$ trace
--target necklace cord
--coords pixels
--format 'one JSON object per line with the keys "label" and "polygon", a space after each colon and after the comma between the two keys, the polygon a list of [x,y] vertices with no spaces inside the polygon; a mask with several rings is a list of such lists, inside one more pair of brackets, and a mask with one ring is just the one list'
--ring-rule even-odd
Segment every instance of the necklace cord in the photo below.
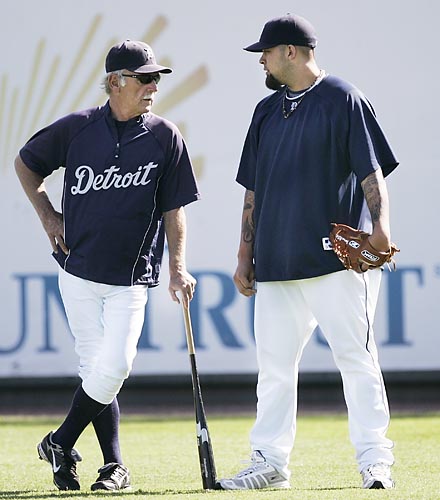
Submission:
{"label": "necklace cord", "polygon": [[[283,117],[286,119],[296,110],[308,92],[309,92],[319,84],[323,79],[326,75],[325,70],[320,70],[319,74],[311,86],[307,88],[304,92],[299,94],[298,96],[292,97],[288,97],[287,93],[289,89],[287,85],[286,86],[284,94],[282,101],[282,107]],[[287,100],[293,101],[290,104],[290,110],[286,110],[285,101]]]}

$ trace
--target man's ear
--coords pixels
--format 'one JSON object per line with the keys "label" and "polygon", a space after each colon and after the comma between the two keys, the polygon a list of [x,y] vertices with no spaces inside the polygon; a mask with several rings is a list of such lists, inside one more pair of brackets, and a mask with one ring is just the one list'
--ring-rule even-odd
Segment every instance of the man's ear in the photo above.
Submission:
{"label": "man's ear", "polygon": [[109,86],[114,89],[119,88],[120,86],[120,84],[118,76],[116,74],[112,74],[109,78]]}
{"label": "man's ear", "polygon": [[287,45],[288,52],[288,56],[290,59],[294,59],[295,58],[297,53],[297,49],[296,46],[292,45]]}

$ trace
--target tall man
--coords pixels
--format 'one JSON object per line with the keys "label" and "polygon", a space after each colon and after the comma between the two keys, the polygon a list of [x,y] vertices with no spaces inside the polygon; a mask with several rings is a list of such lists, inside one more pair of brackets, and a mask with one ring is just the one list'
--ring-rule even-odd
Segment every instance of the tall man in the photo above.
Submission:
{"label": "tall man", "polygon": [[237,180],[246,189],[237,267],[234,278],[238,290],[247,297],[255,296],[255,336],[259,370],[257,416],[250,437],[252,451],[250,467],[231,478],[219,481],[222,489],[290,488],[288,464],[295,437],[296,425],[298,365],[304,348],[316,326],[320,327],[329,344],[342,378],[349,419],[350,435],[365,488],[393,488],[389,467],[393,464],[392,443],[386,436],[389,420],[389,411],[372,328],[382,269],[371,270],[363,264],[360,273],[345,270],[333,251],[328,239],[332,222],[342,223],[371,232],[370,242],[379,252],[390,249],[388,194],[384,179],[398,164],[377,121],[372,107],[362,93],[351,84],[326,73],[318,67],[313,53],[317,42],[315,31],[308,21],[296,14],[267,21],[258,41],[244,50],[262,53],[260,61],[266,73],[266,86],[276,91],[261,101],[256,107],[243,149]]}
{"label": "tall man", "polygon": [[[199,198],[198,189],[184,141],[175,125],[151,112],[161,74],[172,73],[171,69],[157,64],[151,47],[143,42],[127,40],[112,47],[106,57],[104,87],[109,97],[106,105],[70,114],[36,133],[21,150],[15,161],[16,171],[26,193],[33,205],[50,240],[59,269],[59,285],[79,361],[79,372],[82,382],[75,393],[70,411],[59,428],[45,437],[38,445],[38,456],[52,465],[54,483],[61,490],[77,490],[81,488],[75,464],[82,459],[73,447],[86,426],[92,421],[102,452],[104,463],[91,490],[118,490],[130,487],[129,471],[123,463],[119,443],[119,410],[117,395],[132,366],[142,328],[148,288],[158,285],[165,235],[168,243],[170,280],[169,291],[173,300],[179,303],[178,292],[186,306],[193,297],[196,281],[187,271],[185,261],[186,229],[184,206]],[[44,179],[61,166],[65,168],[61,214],[54,208],[46,193]]]}

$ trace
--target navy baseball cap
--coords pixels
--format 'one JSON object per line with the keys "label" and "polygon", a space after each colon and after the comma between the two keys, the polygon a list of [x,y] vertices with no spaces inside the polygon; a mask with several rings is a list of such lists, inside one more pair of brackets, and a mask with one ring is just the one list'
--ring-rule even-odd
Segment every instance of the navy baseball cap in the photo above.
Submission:
{"label": "navy baseball cap", "polygon": [[147,44],[141,41],[125,40],[111,48],[106,58],[105,67],[107,73],[125,69],[133,72],[146,74],[151,73],[171,73],[172,69],[157,64],[152,48]]}
{"label": "navy baseball cap", "polygon": [[300,16],[293,14],[288,14],[286,16],[275,18],[267,22],[264,27],[259,41],[243,49],[252,52],[261,52],[266,49],[279,45],[295,45],[315,48],[317,44],[317,39],[315,30],[311,24],[307,20]]}

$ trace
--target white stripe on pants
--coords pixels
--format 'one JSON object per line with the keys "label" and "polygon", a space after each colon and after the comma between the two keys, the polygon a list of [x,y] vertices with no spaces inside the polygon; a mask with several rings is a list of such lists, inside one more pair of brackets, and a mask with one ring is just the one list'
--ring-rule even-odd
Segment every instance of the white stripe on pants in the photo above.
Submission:
{"label": "white stripe on pants", "polygon": [[356,450],[356,457],[360,471],[370,464],[381,462],[391,465],[393,461],[392,442],[386,436],[389,420],[388,404],[377,355],[372,326],[381,280],[381,270],[373,270],[361,275],[352,271],[342,271],[315,278],[294,281],[258,283],[255,305],[255,333],[259,373],[257,389],[257,417],[250,436],[252,450],[261,450],[269,463],[279,470],[288,479],[290,475],[288,465],[295,438],[296,427],[298,365],[304,348],[318,323],[331,348],[335,362],[342,375],[345,399],[348,410],[350,438]]}
{"label": "white stripe on pants", "polygon": [[128,376],[137,352],[137,344],[142,330],[148,288],[144,285],[126,286],[118,286],[96,283],[72,275],[59,268],[59,285],[70,328],[75,340],[75,350],[80,359],[79,374],[83,381],[83,389],[93,399],[103,404],[109,404],[118,393],[124,381]]}

